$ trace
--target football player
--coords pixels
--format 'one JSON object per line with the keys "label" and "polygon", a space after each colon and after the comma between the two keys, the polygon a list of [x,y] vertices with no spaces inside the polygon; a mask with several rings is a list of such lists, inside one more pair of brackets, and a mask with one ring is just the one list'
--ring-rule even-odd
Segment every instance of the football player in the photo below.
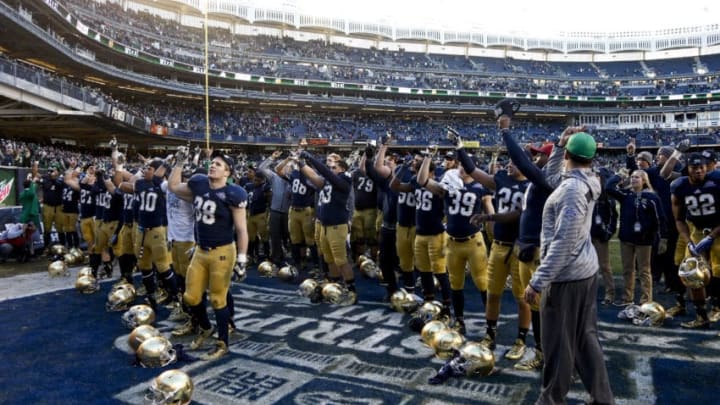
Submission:
{"label": "football player", "polygon": [[154,309],[157,304],[155,294],[157,288],[153,266],[157,269],[159,279],[161,279],[168,293],[167,303],[177,302],[178,298],[177,280],[171,265],[171,256],[168,249],[167,236],[167,207],[164,182],[164,174],[166,170],[162,160],[154,159],[144,165],[142,172],[142,177],[135,177],[129,182],[122,183],[123,189],[134,193],[138,213],[134,239],[134,250],[137,261],[137,265],[142,275],[142,281],[147,293],[146,299]]}
{"label": "football player", "polygon": [[70,177],[75,170],[77,165],[73,157],[70,163],[70,167],[65,173],[63,180],[65,184],[63,188],[63,194],[62,199],[63,203],[62,210],[62,227],[57,231],[64,233],[66,242],[68,248],[79,248],[79,236],[76,230],[79,212],[79,207],[80,191],[68,186],[66,181],[64,181],[65,178]]}
{"label": "football player", "polygon": [[270,185],[262,173],[254,173],[253,180],[243,185],[243,187],[248,194],[248,215],[247,226],[249,238],[249,260],[254,260],[259,264],[263,259],[260,255],[260,248],[259,244],[261,243],[264,257],[266,259],[270,258],[270,253],[268,225],[268,210],[269,202],[272,196],[272,191]]}
{"label": "football player", "polygon": [[[467,267],[476,286],[480,290],[483,303],[487,301],[488,280],[487,275],[487,258],[485,244],[479,226],[470,222],[473,215],[483,211],[483,196],[489,192],[477,182],[460,167],[459,174],[462,183],[458,184],[437,182],[430,174],[431,166],[431,157],[426,155],[418,173],[417,182],[435,195],[444,198],[444,212],[447,219],[447,268],[449,272],[449,279],[452,303],[455,315],[455,329],[465,336],[466,330],[464,315],[464,293],[465,271]],[[435,214],[436,218],[443,216]]]}
{"label": "football player", "polygon": [[317,216],[321,224],[320,233],[320,248],[324,259],[328,266],[328,271],[331,279],[337,281],[341,276],[344,281],[347,292],[343,304],[350,305],[357,303],[357,295],[352,267],[347,258],[346,240],[349,232],[349,222],[348,199],[352,190],[351,179],[346,172],[348,168],[347,163],[341,159],[336,160],[328,167],[306,151],[301,150],[295,159],[299,166],[300,171],[319,189]]}
{"label": "football player", "polygon": [[101,171],[97,173],[98,179],[97,183],[102,183],[100,190],[104,190],[99,193],[98,197],[101,201],[103,205],[102,214],[102,220],[97,229],[94,251],[97,254],[96,259],[102,259],[104,274],[104,278],[110,278],[112,275],[114,255],[114,249],[113,242],[116,242],[116,236],[118,229],[119,221],[121,217],[124,203],[122,194],[119,190],[115,190],[122,180],[122,173],[112,169],[107,172]]}
{"label": "football player", "polygon": [[373,165],[372,158],[372,148],[367,148],[362,161],[368,177],[372,180],[383,197],[382,212],[382,221],[379,239],[379,256],[378,263],[386,285],[388,302],[394,292],[398,289],[397,278],[395,271],[399,264],[396,248],[396,234],[398,194],[392,191],[389,186],[390,180],[395,167],[395,161],[391,159],[386,159],[387,143],[380,143]]}
{"label": "football player", "polygon": [[209,288],[209,298],[215,313],[219,339],[213,349],[205,355],[205,359],[214,360],[228,353],[229,329],[231,314],[227,300],[233,269],[236,264],[244,271],[248,261],[247,255],[248,237],[246,222],[247,192],[239,186],[228,184],[228,180],[232,175],[235,161],[229,156],[218,152],[213,154],[208,174],[195,174],[186,182],[181,181],[182,168],[188,159],[188,151],[181,147],[175,155],[176,162],[169,179],[169,190],[182,198],[193,200],[195,208],[195,218],[197,233],[197,243],[195,252],[188,267],[184,300],[199,323],[200,331],[191,344],[191,349],[198,349],[214,331],[202,300],[205,290]]}
{"label": "football player", "polygon": [[[291,194],[291,201],[288,219],[288,226],[291,245],[291,253],[293,261],[298,268],[302,267],[304,256],[303,252],[305,247],[309,248],[312,262],[317,264],[318,256],[317,247],[315,243],[314,232],[314,225],[315,211],[314,207],[315,193],[314,185],[301,173],[296,164],[292,163],[292,159],[289,157],[282,161],[276,166],[275,170],[278,175],[288,180],[290,184]],[[276,152],[273,156],[279,157],[280,153]]]}
{"label": "football player", "polygon": [[[718,300],[720,296],[720,244],[715,240],[720,234],[720,212],[717,208],[717,204],[720,199],[720,171],[707,172],[706,159],[699,153],[690,153],[687,158],[688,176],[678,178],[671,184],[672,204],[676,227],[680,236],[688,240],[686,255],[704,255],[709,258],[709,263],[712,270],[712,277],[707,288],[709,295]],[[681,327],[694,329],[699,328],[708,328],[710,321],[705,306],[705,291],[701,289],[690,290],[690,296],[696,308],[696,320],[681,323]],[[692,224],[693,230],[691,233],[688,223]]]}
{"label": "football player", "polygon": [[[57,165],[52,165],[49,169],[48,173],[40,178],[42,197],[41,201],[42,205],[43,231],[44,245],[47,252],[49,252],[51,241],[51,233],[54,224],[58,235],[59,243],[64,246],[66,241],[63,231],[62,213],[63,193],[65,186],[64,181],[59,176],[59,169]],[[32,177],[39,177],[37,174]]]}
{"label": "football player", "polygon": [[[433,275],[438,279],[442,296],[443,309],[449,316],[449,308],[451,304],[450,284],[445,265],[445,230],[443,222],[444,201],[442,197],[434,194],[424,186],[427,184],[417,182],[417,175],[413,175],[409,182],[399,184],[396,189],[401,192],[414,192],[414,199],[416,203],[415,214],[415,233],[413,254],[415,267],[419,270],[423,292],[423,298],[427,301],[435,301],[435,283]],[[419,173],[424,162],[428,166],[430,171],[434,171],[434,164],[431,160],[436,149],[432,151],[428,150],[425,156],[415,168],[415,173]]]}
{"label": "football player", "polygon": [[394,192],[398,194],[397,209],[396,244],[396,251],[398,255],[404,288],[410,293],[414,293],[415,283],[414,250],[416,231],[415,213],[416,209],[415,192],[408,186],[404,187],[406,191],[402,191],[400,185],[403,183],[409,183],[415,173],[422,163],[422,154],[418,154],[405,156],[403,164],[398,166],[393,173],[393,177],[390,183],[390,189]]}
{"label": "football player", "polygon": [[365,171],[364,164],[360,164],[359,170],[355,170],[352,175],[352,179],[355,197],[354,202],[354,212],[352,219],[350,238],[350,242],[352,247],[353,259],[356,263],[359,256],[365,253],[366,249],[370,249],[370,257],[374,258],[377,257],[377,244],[375,227],[377,212],[377,188],[372,179],[370,179]]}
{"label": "football player", "polygon": [[65,183],[67,187],[79,192],[79,207],[80,229],[84,242],[85,240],[88,252],[92,252],[95,237],[94,230],[94,219],[95,205],[92,193],[92,184],[88,181],[94,177],[94,165],[86,164],[81,174],[79,168],[68,172],[64,178]]}

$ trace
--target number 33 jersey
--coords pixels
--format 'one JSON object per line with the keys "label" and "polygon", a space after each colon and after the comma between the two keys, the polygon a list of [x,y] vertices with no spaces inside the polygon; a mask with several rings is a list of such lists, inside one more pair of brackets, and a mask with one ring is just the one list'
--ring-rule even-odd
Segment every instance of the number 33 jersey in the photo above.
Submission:
{"label": "number 33 jersey", "polygon": [[242,187],[230,184],[218,189],[211,189],[208,176],[196,173],[187,183],[193,194],[193,200],[196,224],[197,224],[198,243],[201,247],[210,248],[228,244],[234,242],[234,224],[232,212],[232,208],[246,208],[248,203],[248,195]]}
{"label": "number 33 jersey", "polygon": [[720,201],[720,171],[713,171],[706,174],[705,178],[702,184],[691,184],[688,177],[681,177],[675,180],[671,185],[671,192],[676,198],[684,203],[686,214],[686,220],[691,222],[694,226],[700,229],[711,228],[720,225],[720,213],[717,206]]}

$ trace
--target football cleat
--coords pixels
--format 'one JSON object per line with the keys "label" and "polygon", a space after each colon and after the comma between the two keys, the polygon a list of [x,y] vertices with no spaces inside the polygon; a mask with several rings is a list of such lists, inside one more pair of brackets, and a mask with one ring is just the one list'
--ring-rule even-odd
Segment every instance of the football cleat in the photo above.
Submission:
{"label": "football cleat", "polygon": [[487,335],[480,341],[482,342],[478,343],[486,347],[492,351],[496,350],[496,343],[494,339],[489,336],[491,335]]}
{"label": "football cleat", "polygon": [[665,312],[667,316],[672,318],[678,316],[686,315],[687,313],[686,307],[678,304],[670,308]]}
{"label": "football cleat", "polygon": [[168,318],[169,321],[183,321],[189,319],[190,315],[184,311],[183,307],[179,303],[175,303],[178,304],[174,306]]}
{"label": "football cleat", "polygon": [[189,335],[193,333],[195,329],[191,321],[189,319],[187,322],[179,326],[172,330],[171,334],[174,336],[184,336]]}
{"label": "football cleat", "polygon": [[516,339],[513,345],[506,353],[504,357],[510,360],[517,360],[523,357],[525,353],[526,349],[526,344],[520,339]]}
{"label": "football cleat", "polygon": [[200,328],[200,330],[196,336],[191,343],[190,349],[196,350],[202,346],[205,341],[208,337],[212,336],[215,330],[212,326],[208,329],[204,329]]}
{"label": "football cleat", "polygon": [[456,320],[453,326],[453,329],[457,331],[459,333],[464,336],[466,335],[466,326],[463,320]]}
{"label": "football cleat", "polygon": [[702,319],[700,316],[697,316],[695,320],[681,323],[681,327],[688,329],[708,329],[711,323],[707,320]]}
{"label": "football cleat", "polygon": [[710,322],[714,323],[719,321],[720,319],[720,307],[714,306],[713,307],[708,313],[708,317]]}
{"label": "football cleat", "polygon": [[542,351],[535,349],[535,355],[530,359],[515,364],[514,368],[517,370],[526,371],[541,370],[544,365],[544,359]]}
{"label": "football cleat", "polygon": [[218,359],[222,357],[227,354],[229,350],[225,342],[219,340],[215,342],[215,347],[203,356],[203,360],[209,361],[213,361]]}

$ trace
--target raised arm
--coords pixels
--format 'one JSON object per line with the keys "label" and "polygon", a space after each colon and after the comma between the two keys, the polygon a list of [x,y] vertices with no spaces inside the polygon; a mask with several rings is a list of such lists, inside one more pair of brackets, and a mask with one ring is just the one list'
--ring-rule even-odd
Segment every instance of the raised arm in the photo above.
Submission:
{"label": "raised arm", "polygon": [[466,173],[469,173],[471,177],[487,188],[492,190],[496,190],[496,184],[493,176],[482,170],[477,168],[465,149],[461,147],[457,149],[458,159],[461,162],[462,166]]}
{"label": "raised arm", "polygon": [[381,144],[379,148],[375,157],[375,161],[373,167],[376,172],[380,176],[384,178],[388,178],[392,173],[391,169],[385,165],[385,161],[387,149],[387,145]]}
{"label": "raised arm", "polygon": [[182,176],[183,166],[187,161],[189,152],[186,147],[179,147],[178,151],[175,155],[176,159],[175,165],[172,170],[168,179],[168,189],[182,199],[191,202],[193,197],[192,192],[186,183],[182,182]]}
{"label": "raised arm", "polygon": [[306,159],[313,168],[328,181],[332,184],[333,188],[338,190],[341,192],[346,193],[350,192],[351,188],[350,183],[343,181],[324,164],[316,159],[313,155],[306,151],[302,151],[300,156]]}
{"label": "raised arm", "polygon": [[431,178],[430,171],[430,164],[432,160],[433,156],[429,154],[424,157],[421,167],[418,172],[417,182],[421,187],[425,188],[434,194],[440,196],[445,196],[445,189],[437,182]]}

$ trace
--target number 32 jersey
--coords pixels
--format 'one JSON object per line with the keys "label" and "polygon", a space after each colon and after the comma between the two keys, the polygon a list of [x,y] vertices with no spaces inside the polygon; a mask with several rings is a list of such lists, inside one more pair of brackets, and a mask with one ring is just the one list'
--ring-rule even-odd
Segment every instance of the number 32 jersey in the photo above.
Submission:
{"label": "number 32 jersey", "polygon": [[242,187],[230,184],[218,189],[211,189],[208,176],[196,173],[187,183],[193,194],[193,199],[198,240],[198,245],[205,248],[211,248],[233,243],[234,239],[234,222],[231,208],[246,208],[248,203],[248,195]]}
{"label": "number 32 jersey", "polygon": [[713,171],[706,174],[705,181],[701,184],[691,184],[688,177],[681,177],[675,180],[671,185],[671,193],[678,199],[684,202],[686,214],[686,220],[691,222],[694,226],[700,229],[711,228],[720,225],[720,213],[717,206],[720,201],[720,171]]}

